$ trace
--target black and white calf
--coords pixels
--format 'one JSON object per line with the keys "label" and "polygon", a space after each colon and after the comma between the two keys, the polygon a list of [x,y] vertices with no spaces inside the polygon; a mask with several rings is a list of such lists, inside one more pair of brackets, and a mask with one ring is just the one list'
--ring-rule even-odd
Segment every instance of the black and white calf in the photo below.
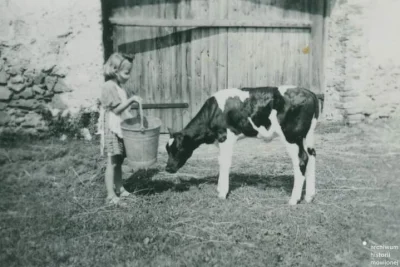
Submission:
{"label": "black and white calf", "polygon": [[210,144],[215,143],[220,147],[219,162],[220,168],[218,182],[218,188],[219,198],[225,199],[229,190],[229,171],[231,166],[234,143],[241,137],[259,137],[268,141],[277,136],[282,140],[292,160],[294,173],[294,185],[289,203],[294,206],[300,199],[304,182],[306,179],[306,193],[305,198],[306,202],[311,202],[315,195],[315,161],[316,153],[314,147],[314,132],[319,114],[319,104],[316,96],[312,91],[294,86],[283,86],[279,87],[266,87],[231,89],[220,90],[208,99],[197,114],[182,131],[173,133],[170,131],[171,138],[166,145],[168,156],[166,171],[172,173],[177,172],[191,156],[194,150],[202,144]]}

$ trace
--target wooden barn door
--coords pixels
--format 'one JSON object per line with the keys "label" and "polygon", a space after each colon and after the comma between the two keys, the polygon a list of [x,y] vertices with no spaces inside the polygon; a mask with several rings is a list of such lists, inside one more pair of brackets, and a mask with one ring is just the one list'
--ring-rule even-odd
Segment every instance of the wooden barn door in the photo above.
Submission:
{"label": "wooden barn door", "polygon": [[231,0],[228,9],[228,19],[238,18],[248,20],[263,20],[267,15],[269,20],[283,22],[286,27],[262,27],[230,28],[228,32],[228,87],[261,86],[270,85],[274,86],[285,85],[297,85],[309,88],[317,93],[321,93],[322,87],[322,65],[324,0],[285,0],[275,1],[271,0],[255,1]]}
{"label": "wooden barn door", "polygon": [[127,0],[115,0],[111,21],[114,25],[114,50],[130,54],[135,54],[135,58],[131,78],[126,85],[128,89],[142,96],[145,104],[175,104],[188,103],[188,108],[158,108],[148,109],[144,112],[158,117],[163,121],[162,132],[167,132],[167,126],[179,131],[194,117],[206,99],[218,90],[231,87],[294,84],[308,87],[317,93],[321,93],[322,76],[323,18],[324,1],[318,0],[194,0],[190,1],[146,0],[139,1]]}

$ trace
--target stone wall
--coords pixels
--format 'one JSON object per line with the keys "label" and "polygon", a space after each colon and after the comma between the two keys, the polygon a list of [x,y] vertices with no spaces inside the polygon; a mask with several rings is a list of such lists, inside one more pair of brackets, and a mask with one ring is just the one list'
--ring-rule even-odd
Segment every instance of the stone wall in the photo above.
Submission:
{"label": "stone wall", "polygon": [[51,73],[51,70],[44,70],[40,71],[33,69],[28,70],[23,67],[19,67],[8,64],[6,60],[2,59],[0,63],[0,125],[14,128],[18,127],[27,128],[33,128],[38,131],[42,131],[46,130],[46,125],[40,113],[46,108],[55,112],[67,108],[60,98],[60,95],[67,92],[71,92],[71,88],[66,85],[64,77]]}
{"label": "stone wall", "polygon": [[60,0],[56,1],[48,0],[2,0],[0,4],[0,127],[14,127],[30,128],[34,130],[46,129],[39,113],[43,107],[50,109],[55,115],[59,110],[69,109],[72,113],[82,108],[87,108],[93,106],[99,93],[99,87],[103,81],[102,72],[103,59],[101,1],[95,0]]}
{"label": "stone wall", "polygon": [[356,123],[364,120],[400,116],[400,54],[397,50],[400,45],[400,36],[398,32],[400,25],[400,18],[396,13],[400,8],[400,1],[394,0],[383,0],[379,1],[373,0],[330,0],[329,4],[327,22],[326,67],[326,102],[325,117],[329,120],[344,120],[350,123]]}

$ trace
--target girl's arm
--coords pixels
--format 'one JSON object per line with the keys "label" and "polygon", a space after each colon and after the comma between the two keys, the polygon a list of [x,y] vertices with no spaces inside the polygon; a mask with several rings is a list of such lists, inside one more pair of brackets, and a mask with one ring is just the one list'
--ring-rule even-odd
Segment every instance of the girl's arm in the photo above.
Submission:
{"label": "girl's arm", "polygon": [[127,100],[128,101],[123,102],[117,106],[117,107],[113,109],[113,112],[117,114],[118,115],[122,113],[125,110],[134,102],[138,102],[138,103],[142,101],[142,99],[138,96],[132,96],[132,97]]}

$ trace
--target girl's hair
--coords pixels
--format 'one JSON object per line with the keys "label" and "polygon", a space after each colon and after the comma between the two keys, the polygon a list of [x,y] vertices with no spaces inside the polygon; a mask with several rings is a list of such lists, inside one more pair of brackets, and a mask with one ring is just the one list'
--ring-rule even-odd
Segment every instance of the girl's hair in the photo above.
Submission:
{"label": "girl's hair", "polygon": [[116,52],[111,55],[108,59],[104,66],[103,71],[104,76],[106,80],[116,78],[116,74],[120,69],[122,65],[122,63],[126,60],[131,63],[132,63],[133,59],[133,57],[126,55],[121,54]]}

